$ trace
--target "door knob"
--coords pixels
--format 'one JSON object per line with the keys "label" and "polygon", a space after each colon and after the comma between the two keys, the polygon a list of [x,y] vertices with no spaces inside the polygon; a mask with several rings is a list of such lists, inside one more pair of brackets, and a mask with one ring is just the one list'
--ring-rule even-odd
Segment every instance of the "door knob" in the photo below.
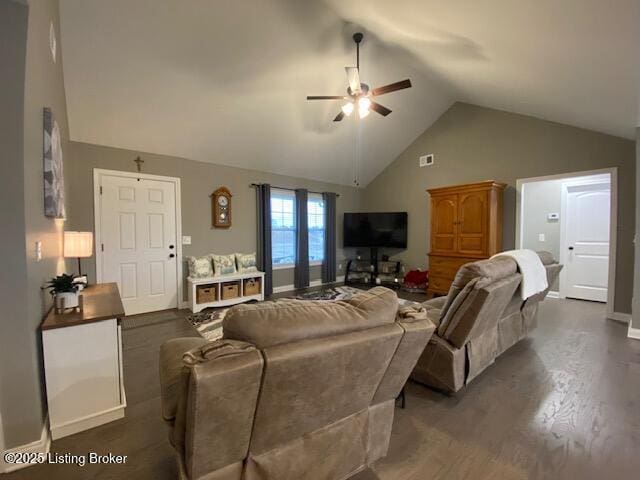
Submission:
{"label": "door knob", "polygon": [[174,258],[175,256],[175,254],[171,253],[169,256],[169,258]]}
{"label": "door knob", "polygon": [[573,246],[569,246],[568,249],[572,251],[573,249],[574,251],[574,247]]}
{"label": "door knob", "polygon": [[169,249],[174,249],[174,245],[169,245]]}

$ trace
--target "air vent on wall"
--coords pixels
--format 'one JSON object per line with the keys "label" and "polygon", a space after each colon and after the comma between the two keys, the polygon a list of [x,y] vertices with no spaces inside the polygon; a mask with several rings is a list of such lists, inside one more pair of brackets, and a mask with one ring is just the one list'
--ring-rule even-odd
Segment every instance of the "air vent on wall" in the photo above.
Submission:
{"label": "air vent on wall", "polygon": [[421,167],[428,166],[434,164],[434,154],[427,154],[429,155],[424,155],[419,157],[419,166]]}

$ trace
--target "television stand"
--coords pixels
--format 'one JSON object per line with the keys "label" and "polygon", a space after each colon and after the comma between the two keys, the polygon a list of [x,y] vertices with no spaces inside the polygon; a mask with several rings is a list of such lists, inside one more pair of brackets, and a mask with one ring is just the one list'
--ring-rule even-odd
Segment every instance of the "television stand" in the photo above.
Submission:
{"label": "television stand", "polygon": [[366,285],[373,286],[380,285],[392,288],[398,288],[401,283],[399,276],[401,271],[401,262],[395,261],[378,261],[378,248],[371,248],[370,259],[359,260],[355,259],[348,259],[345,277],[345,284],[358,285]]}

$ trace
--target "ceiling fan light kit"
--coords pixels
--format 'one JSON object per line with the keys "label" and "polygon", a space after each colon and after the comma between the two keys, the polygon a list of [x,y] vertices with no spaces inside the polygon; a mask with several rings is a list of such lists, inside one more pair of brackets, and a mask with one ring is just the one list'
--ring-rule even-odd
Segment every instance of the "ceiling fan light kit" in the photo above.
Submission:
{"label": "ceiling fan light kit", "polygon": [[371,98],[411,87],[411,81],[407,79],[370,90],[368,85],[361,82],[359,73],[360,63],[360,57],[359,50],[363,37],[363,33],[355,33],[352,38],[356,44],[356,67],[345,67],[348,81],[347,96],[307,96],[307,100],[349,100],[341,108],[341,110],[334,119],[334,122],[339,122],[346,116],[350,116],[357,102],[359,118],[362,119],[369,115],[371,109],[383,116],[388,115],[393,111],[371,100]]}
{"label": "ceiling fan light kit", "polygon": [[354,109],[354,104],[351,102],[347,102],[349,103],[344,104],[341,108],[345,115],[348,116],[352,113]]}

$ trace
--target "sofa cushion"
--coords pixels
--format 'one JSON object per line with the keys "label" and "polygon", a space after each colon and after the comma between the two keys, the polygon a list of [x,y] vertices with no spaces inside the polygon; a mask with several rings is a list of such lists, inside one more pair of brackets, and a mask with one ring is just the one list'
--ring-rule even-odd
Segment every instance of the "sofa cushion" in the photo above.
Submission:
{"label": "sofa cushion", "polygon": [[517,264],[512,258],[506,257],[497,257],[493,259],[482,260],[468,264],[460,268],[461,270],[466,268],[475,277],[481,277],[482,279],[477,287],[478,288],[482,288],[485,286],[514,274],[517,272]]}
{"label": "sofa cushion", "polygon": [[451,286],[444,306],[442,309],[442,315],[437,334],[443,337],[450,321],[464,302],[469,294],[475,289],[479,289],[506,277],[514,274],[517,270],[517,264],[512,258],[506,257],[497,257],[492,259],[482,260],[463,265],[458,271]]}
{"label": "sofa cushion", "polygon": [[348,300],[340,301],[281,300],[250,304],[237,305],[230,309],[223,322],[223,338],[244,341],[255,344],[259,349],[305,339],[318,338],[367,329],[394,322],[398,308],[397,294],[385,287],[376,287],[368,291],[357,294]]}
{"label": "sofa cushion", "polygon": [[447,298],[446,296],[439,296],[426,301],[422,303],[423,306],[428,309],[432,308],[436,308],[437,309],[442,310],[446,304]]}
{"label": "sofa cushion", "polygon": [[437,332],[439,336],[443,337],[450,322],[453,317],[458,311],[473,291],[479,279],[477,277],[472,279],[462,288],[451,286],[449,294],[445,306],[441,312],[441,316]]}
{"label": "sofa cushion", "polygon": [[436,329],[439,327],[441,319],[441,309],[431,308],[430,309],[426,309],[426,316],[428,320],[429,320],[435,325]]}

